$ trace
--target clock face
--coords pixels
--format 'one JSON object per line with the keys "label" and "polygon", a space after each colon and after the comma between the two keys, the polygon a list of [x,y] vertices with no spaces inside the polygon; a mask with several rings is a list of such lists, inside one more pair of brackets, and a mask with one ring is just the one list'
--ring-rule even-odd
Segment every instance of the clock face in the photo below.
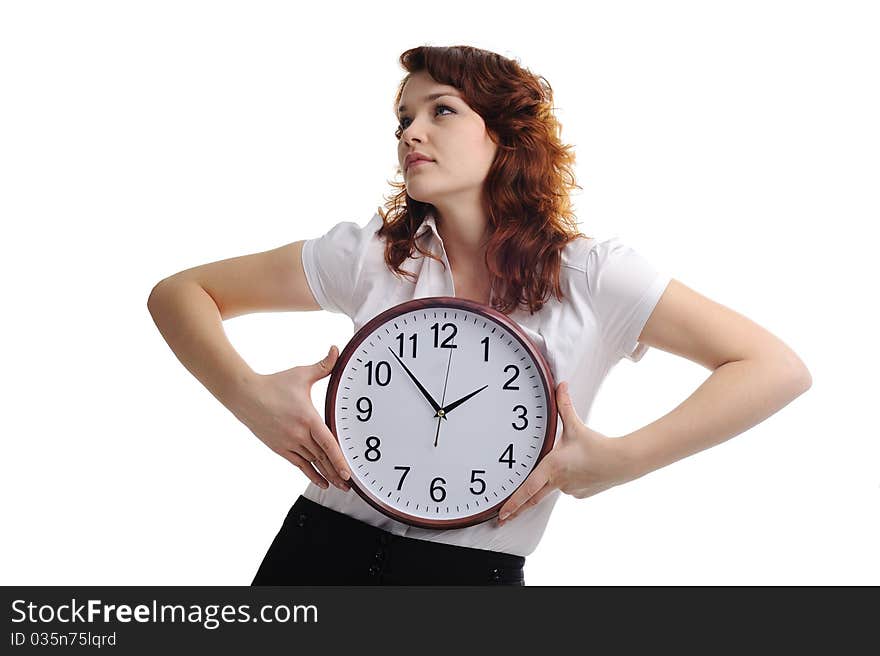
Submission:
{"label": "clock face", "polygon": [[556,409],[551,372],[540,352],[512,320],[485,305],[450,296],[412,300],[381,313],[357,332],[341,354],[328,387],[326,418],[350,467],[352,488],[378,510],[408,524],[433,528],[455,528],[475,524],[493,517],[506,499],[521,485],[553,444],[556,428]]}

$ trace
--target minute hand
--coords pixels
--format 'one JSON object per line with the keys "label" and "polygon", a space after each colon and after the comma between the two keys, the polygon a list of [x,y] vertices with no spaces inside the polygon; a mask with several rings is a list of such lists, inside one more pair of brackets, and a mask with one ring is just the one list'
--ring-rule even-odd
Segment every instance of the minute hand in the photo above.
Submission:
{"label": "minute hand", "polygon": [[442,408],[444,415],[448,415],[449,412],[480,392],[488,387],[488,385],[484,385],[484,386],[453,402],[443,408]]}
{"label": "minute hand", "polygon": [[428,401],[436,413],[440,411],[440,406],[431,396],[414,375],[389,345],[389,349],[400,364],[418,388],[419,390]]}

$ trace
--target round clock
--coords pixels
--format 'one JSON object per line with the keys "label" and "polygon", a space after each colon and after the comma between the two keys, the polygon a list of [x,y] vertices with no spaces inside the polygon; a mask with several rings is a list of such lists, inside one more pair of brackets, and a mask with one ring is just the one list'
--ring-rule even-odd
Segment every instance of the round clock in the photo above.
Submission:
{"label": "round clock", "polygon": [[329,380],[324,416],[349,466],[351,488],[373,507],[396,520],[422,528],[447,529],[470,526],[491,519],[551,449],[556,436],[557,412],[552,375],[543,355],[513,320],[488,305],[453,297],[441,296],[411,300],[388,309],[365,324],[350,340],[338,358]]}

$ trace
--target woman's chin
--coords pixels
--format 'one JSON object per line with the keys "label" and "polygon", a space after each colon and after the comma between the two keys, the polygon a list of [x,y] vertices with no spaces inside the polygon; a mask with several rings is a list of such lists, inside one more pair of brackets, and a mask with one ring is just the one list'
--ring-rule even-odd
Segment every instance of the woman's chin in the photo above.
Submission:
{"label": "woman's chin", "polygon": [[409,197],[416,201],[423,203],[428,203],[433,204],[434,195],[428,192],[428,190],[421,188],[421,185],[407,184],[406,190]]}

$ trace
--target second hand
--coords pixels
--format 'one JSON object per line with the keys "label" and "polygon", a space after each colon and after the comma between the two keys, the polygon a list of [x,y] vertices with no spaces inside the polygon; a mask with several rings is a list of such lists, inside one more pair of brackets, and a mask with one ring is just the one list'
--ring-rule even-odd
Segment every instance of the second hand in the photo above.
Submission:
{"label": "second hand", "polygon": [[[450,349],[449,358],[447,366],[446,378],[444,384],[444,388],[442,396],[441,404],[441,408],[445,405],[445,394],[447,387],[448,381],[448,377],[451,365],[452,349]],[[435,441],[434,446],[437,447],[440,427],[440,425],[445,416],[441,414],[438,418],[437,430],[435,434]],[[438,411],[442,413],[442,410]]]}

